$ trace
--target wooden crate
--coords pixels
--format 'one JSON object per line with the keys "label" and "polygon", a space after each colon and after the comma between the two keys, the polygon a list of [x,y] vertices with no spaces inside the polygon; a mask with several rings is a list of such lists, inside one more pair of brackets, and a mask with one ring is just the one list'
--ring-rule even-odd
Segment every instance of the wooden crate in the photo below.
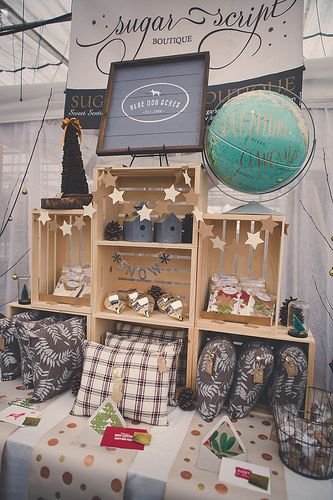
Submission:
{"label": "wooden crate", "polygon": [[63,266],[91,265],[91,221],[90,217],[84,217],[84,221],[85,225],[80,229],[72,225],[72,234],[63,236],[62,231],[58,228],[53,227],[53,224],[62,225],[65,221],[69,224],[73,225],[77,219],[83,215],[83,210],[68,210],[64,211],[54,210],[47,211],[52,220],[47,222],[43,225],[38,219],[42,211],[34,210],[32,216],[32,263],[31,267],[32,279],[31,287],[32,285],[31,295],[32,303],[44,302],[50,304],[67,304],[73,307],[82,306],[89,308],[90,304],[90,298],[84,297],[80,298],[76,297],[69,297],[53,295],[53,292],[61,275]]}
{"label": "wooden crate", "polygon": [[[105,335],[107,331],[115,332],[115,322],[119,320],[118,316],[112,319],[103,317],[103,315],[97,315],[92,316],[92,323],[90,333],[88,339],[98,343],[104,344],[105,340]],[[194,329],[194,327],[187,328],[187,337],[188,341],[187,360],[188,358],[186,373],[186,386],[189,387],[193,376],[192,373],[192,365],[191,361],[193,357],[193,350],[192,350],[194,334]],[[149,326],[152,327],[160,328],[161,326],[178,328],[182,328],[185,326],[179,322],[179,324],[175,323],[171,324],[162,325],[157,316],[158,321],[155,323],[149,323]],[[138,321],[133,321],[133,323],[141,323]]]}
{"label": "wooden crate", "polygon": [[[197,322],[203,319],[209,321],[220,320],[270,326],[271,318],[230,315],[225,315],[212,312],[206,312],[209,294],[210,280],[214,272],[221,272],[226,275],[234,274],[240,277],[264,278],[266,285],[267,293],[276,297],[277,308],[279,303],[283,248],[283,240],[285,224],[285,216],[273,216],[273,221],[277,223],[272,233],[261,231],[261,238],[265,241],[255,249],[250,245],[244,244],[248,237],[247,233],[253,233],[259,231],[261,227],[261,220],[268,217],[260,215],[221,214],[223,215],[206,215],[203,220],[209,225],[213,225],[213,234],[226,243],[223,250],[214,247],[209,238],[204,239],[200,236],[199,243],[196,315]],[[232,242],[240,243],[236,255]],[[277,325],[279,315],[275,315],[275,327]]]}
{"label": "wooden crate", "polygon": [[[149,208],[154,208],[154,204],[158,201],[163,201],[165,197],[164,189],[174,184],[175,188],[181,193],[186,193],[190,187],[184,183],[181,172],[186,170],[191,180],[191,186],[196,194],[200,195],[196,204],[200,210],[205,211],[207,207],[207,179],[200,165],[176,165],[178,166],[129,168],[113,167],[99,167],[95,169],[94,182],[94,191],[98,190],[94,196],[94,205],[98,208],[96,225],[94,229],[93,240],[98,241],[104,240],[104,230],[107,223],[113,220],[117,221],[122,225],[125,215],[125,211],[128,206],[134,207],[142,202],[147,203]],[[103,181],[104,174],[109,172],[117,178],[116,185],[118,190],[124,191],[123,197],[124,201],[114,204],[109,196],[113,190],[113,186],[106,187]],[[187,203],[183,196],[178,195],[175,202],[169,201],[170,211],[176,214],[179,218],[183,218],[185,214],[192,211],[194,206]],[[192,244],[197,244],[197,225],[194,219]],[[154,222],[159,215],[152,211],[150,219]]]}
{"label": "wooden crate", "polygon": [[[237,325],[229,322],[219,321],[208,321],[202,318],[200,321],[200,328],[194,327],[192,346],[192,353],[191,386],[195,391],[196,387],[196,373],[198,360],[201,352],[208,339],[221,334],[228,335],[235,344],[241,344],[245,341],[252,340],[268,340],[270,345],[275,348],[281,346],[286,342],[295,344],[303,348],[307,357],[308,366],[307,381],[307,387],[313,386],[314,374],[315,350],[315,340],[310,330],[308,337],[299,339],[289,336],[287,327],[279,326],[276,329],[275,326]],[[255,409],[259,412],[269,414],[270,410],[266,401],[266,404],[261,404]],[[310,410],[311,402],[306,399],[305,404],[306,411]]]}
{"label": "wooden crate", "polygon": [[[196,280],[196,264],[197,248],[191,244],[175,244],[119,242],[105,242],[94,243],[94,260],[96,264],[93,279],[94,300],[93,307],[97,315],[112,319],[112,317],[119,320],[149,323],[153,323],[166,326],[183,327],[193,325],[194,321],[195,291],[193,284]],[[152,285],[159,285],[165,293],[181,297],[184,307],[183,314],[185,319],[181,322],[158,311],[154,311],[149,319],[135,312],[129,306],[119,315],[108,310],[104,305],[105,299],[110,292],[121,290],[137,289],[139,292],[146,293]],[[163,254],[168,255],[170,260],[165,263],[159,261]],[[119,262],[115,259],[120,256]]]}

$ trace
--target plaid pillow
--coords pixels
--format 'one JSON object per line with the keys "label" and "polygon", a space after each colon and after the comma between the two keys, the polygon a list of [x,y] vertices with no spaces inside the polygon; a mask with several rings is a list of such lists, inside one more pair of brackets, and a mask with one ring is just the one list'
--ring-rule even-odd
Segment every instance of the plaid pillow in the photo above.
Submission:
{"label": "plaid pillow", "polygon": [[0,350],[0,372],[2,381],[8,381],[16,378],[21,374],[20,350],[16,335],[16,323],[18,320],[23,321],[32,321],[40,319],[48,315],[49,313],[38,311],[30,311],[30,310],[18,314],[9,318],[0,319],[0,335],[4,340],[5,345],[4,350]]}
{"label": "plaid pillow", "polygon": [[115,333],[122,336],[135,335],[139,338],[146,338],[151,340],[172,341],[179,339],[183,340],[181,350],[179,354],[179,364],[177,374],[177,387],[186,387],[187,347],[188,338],[187,335],[187,330],[183,329],[167,329],[155,327],[149,327],[139,324],[135,324],[117,321],[119,322],[116,322]]}
{"label": "plaid pillow", "polygon": [[34,332],[29,332],[30,342],[30,349],[32,360],[33,381],[34,391],[32,398],[33,401],[40,402],[44,401],[52,397],[58,393],[67,390],[70,386],[72,376],[81,368],[83,361],[83,348],[86,330],[86,317],[74,316],[64,321],[50,325],[38,330],[38,335]]}
{"label": "plaid pillow", "polygon": [[[101,345],[88,340],[85,345],[84,363],[80,389],[72,409],[72,414],[90,416],[101,404],[106,398],[113,395],[114,384],[118,384],[121,390],[122,396],[118,407],[123,416],[154,425],[167,425],[167,402],[169,382],[169,369],[160,370],[158,361],[161,356],[157,353],[129,350],[120,350]],[[167,368],[171,366],[174,354],[165,356]]]}
{"label": "plaid pillow", "polygon": [[38,336],[38,329],[48,326],[57,322],[57,319],[54,315],[49,317],[41,320],[25,322],[21,321],[16,321],[16,330],[15,335],[19,345],[21,360],[21,367],[22,385],[24,389],[29,389],[33,388],[32,358],[30,347],[30,332],[34,332]]}
{"label": "plaid pillow", "polygon": [[124,350],[132,350],[158,353],[163,356],[167,355],[172,349],[175,354],[169,373],[169,381],[168,404],[172,406],[177,406],[177,403],[175,399],[176,393],[176,383],[178,359],[182,344],[182,339],[177,339],[176,341],[170,342],[159,341],[147,339],[143,339],[135,335],[127,337],[112,334],[110,331],[106,333],[105,345],[111,347]]}

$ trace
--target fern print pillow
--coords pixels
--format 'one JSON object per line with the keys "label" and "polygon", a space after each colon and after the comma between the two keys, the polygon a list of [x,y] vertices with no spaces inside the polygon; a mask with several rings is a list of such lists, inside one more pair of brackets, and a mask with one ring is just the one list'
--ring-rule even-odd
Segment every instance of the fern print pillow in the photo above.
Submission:
{"label": "fern print pillow", "polygon": [[25,311],[9,318],[0,319],[0,337],[2,337],[4,341],[4,349],[0,351],[0,372],[2,381],[8,381],[17,378],[21,373],[21,363],[20,350],[16,335],[16,321],[34,321],[44,317],[48,314],[47,313],[38,311]]}
{"label": "fern print pillow", "polygon": [[231,390],[228,411],[230,415],[237,418],[244,418],[256,404],[266,385],[273,371],[274,363],[274,356],[271,347],[259,342],[252,342],[243,345],[241,351],[237,364],[237,370],[235,379]]}
{"label": "fern print pillow", "polygon": [[288,344],[278,350],[276,354],[274,378],[272,389],[272,398],[280,405],[292,405],[299,409],[303,402],[305,393],[307,377],[307,359],[303,351],[299,346]]}
{"label": "fern print pillow", "polygon": [[197,407],[200,414],[203,419],[208,422],[212,421],[221,411],[226,399],[233,380],[236,364],[236,352],[233,344],[227,337],[221,337],[208,341],[200,356],[197,368],[197,375],[196,379],[197,391]]}
{"label": "fern print pillow", "polygon": [[75,316],[64,321],[53,324],[39,330],[37,335],[33,332],[29,332],[31,357],[32,361],[33,381],[34,389],[32,399],[35,402],[42,402],[52,397],[58,393],[67,390],[70,386],[72,376],[82,367],[83,359],[83,346],[86,334],[86,318]]}

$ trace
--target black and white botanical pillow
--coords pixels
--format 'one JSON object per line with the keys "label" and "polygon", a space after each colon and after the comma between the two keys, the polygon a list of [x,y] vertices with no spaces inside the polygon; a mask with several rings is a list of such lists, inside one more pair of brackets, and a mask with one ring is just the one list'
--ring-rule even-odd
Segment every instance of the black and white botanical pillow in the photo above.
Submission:
{"label": "black and white botanical pillow", "polygon": [[125,350],[133,350],[158,353],[164,356],[168,354],[173,354],[174,356],[169,373],[169,381],[168,404],[171,406],[177,406],[176,397],[176,391],[177,371],[179,354],[182,347],[182,340],[178,339],[170,342],[161,340],[144,338],[139,338],[135,335],[129,336],[116,335],[110,332],[106,332],[105,345],[115,348]]}
{"label": "black and white botanical pillow", "polygon": [[303,403],[306,386],[308,365],[306,356],[303,350],[299,346],[292,344],[287,344],[278,350],[275,357],[275,363],[274,378],[272,386],[272,398],[280,405],[292,405],[299,409]]}
{"label": "black and white botanical pillow", "polygon": [[201,353],[197,368],[196,382],[197,388],[197,407],[200,414],[203,419],[208,422],[212,421],[221,411],[224,404],[233,381],[236,364],[236,353],[234,345],[227,337],[218,337],[207,342]]}
{"label": "black and white botanical pillow", "polygon": [[[247,415],[257,402],[273,371],[274,365],[274,357],[273,352],[270,346],[262,343],[254,341],[243,345],[241,351],[237,364],[237,370],[233,385],[230,394],[228,411],[231,416],[238,418],[242,418]],[[258,379],[254,379],[256,374],[261,375],[262,383],[258,383]]]}
{"label": "black and white botanical pillow", "polygon": [[34,389],[32,400],[36,402],[42,402],[52,397],[58,393],[67,390],[70,386],[72,377],[76,372],[82,368],[83,358],[83,345],[86,334],[86,318],[75,316],[64,321],[53,324],[39,330],[37,336],[34,331],[29,333],[30,341],[30,349],[32,357],[33,383]]}
{"label": "black and white botanical pillow", "polygon": [[16,335],[16,321],[34,321],[44,317],[48,314],[40,311],[25,311],[9,318],[0,319],[0,335],[4,340],[4,350],[0,350],[0,373],[2,381],[8,381],[17,378],[21,373],[21,365],[20,350]]}
{"label": "black and white botanical pillow", "polygon": [[16,331],[15,335],[19,345],[21,360],[21,369],[22,385],[24,389],[29,389],[33,388],[32,356],[30,349],[30,333],[33,332],[38,336],[38,330],[55,323],[58,321],[57,316],[50,316],[50,317],[35,321],[16,321]]}
{"label": "black and white botanical pillow", "polygon": [[147,338],[151,340],[174,341],[178,339],[182,339],[182,347],[179,355],[177,375],[177,387],[182,388],[186,386],[187,355],[187,348],[188,341],[187,330],[178,328],[171,329],[171,328],[152,327],[136,324],[118,321],[116,323],[115,334],[129,336],[135,335],[139,338]]}

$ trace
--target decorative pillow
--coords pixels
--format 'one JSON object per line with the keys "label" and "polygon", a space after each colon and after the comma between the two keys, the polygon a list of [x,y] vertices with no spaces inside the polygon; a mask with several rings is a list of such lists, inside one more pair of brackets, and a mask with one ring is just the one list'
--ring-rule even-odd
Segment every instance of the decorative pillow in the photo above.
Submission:
{"label": "decorative pillow", "polygon": [[274,363],[273,351],[269,346],[259,342],[252,342],[243,345],[237,365],[237,373],[231,391],[228,411],[231,416],[239,418],[245,417],[257,402],[269,378],[273,371]]}
{"label": "decorative pillow", "polygon": [[169,381],[168,404],[172,406],[177,406],[177,403],[175,399],[176,395],[176,389],[177,369],[179,353],[182,347],[182,340],[180,339],[172,342],[158,341],[155,339],[137,339],[136,336],[132,336],[126,337],[112,334],[110,331],[106,333],[105,345],[115,348],[125,350],[132,350],[158,353],[163,356],[174,353],[174,358],[169,373]]}
{"label": "decorative pillow", "polygon": [[38,330],[45,327],[57,322],[57,317],[54,316],[50,316],[47,318],[35,321],[27,321],[29,322],[17,321],[16,324],[16,331],[15,335],[17,339],[19,345],[21,360],[21,367],[22,385],[24,389],[29,389],[33,388],[32,358],[30,350],[30,332],[34,332],[38,337]]}
{"label": "decorative pillow", "polygon": [[83,346],[86,330],[86,317],[75,316],[68,319],[63,322],[59,322],[38,330],[38,335],[34,332],[29,332],[30,342],[30,348],[32,360],[33,381],[34,391],[32,400],[36,402],[42,402],[52,397],[58,393],[66,390],[70,387],[72,375],[77,372],[82,365],[83,359]]}
{"label": "decorative pillow", "polygon": [[167,406],[169,382],[169,369],[173,360],[173,355],[167,355],[163,358],[160,354],[142,351],[126,350],[120,350],[102,345],[88,340],[85,345],[83,372],[80,389],[72,409],[72,414],[90,416],[108,396],[112,396],[123,416],[154,425],[167,425]]}
{"label": "decorative pillow", "polygon": [[185,387],[186,385],[187,348],[188,339],[187,334],[187,330],[183,329],[167,329],[156,327],[149,327],[142,325],[118,321],[116,323],[115,334],[129,336],[136,335],[139,339],[147,338],[151,340],[174,341],[180,339],[183,341],[181,350],[179,355],[179,359],[177,375],[177,387]]}
{"label": "decorative pillow", "polygon": [[208,422],[212,421],[221,411],[233,381],[236,364],[236,351],[233,343],[227,337],[218,337],[207,342],[202,351],[198,362],[196,382],[197,384],[197,407],[200,414],[203,419]]}
{"label": "decorative pillow", "polygon": [[8,381],[16,378],[21,374],[20,351],[19,345],[15,335],[16,333],[16,321],[32,321],[40,319],[48,315],[49,313],[38,311],[30,311],[30,310],[18,314],[9,318],[0,319],[0,335],[4,340],[4,350],[0,350],[0,372],[2,381]]}
{"label": "decorative pillow", "polygon": [[279,405],[293,405],[299,409],[303,402],[305,393],[307,377],[307,359],[303,351],[299,346],[292,344],[287,344],[278,350],[275,357],[275,365],[274,380],[272,386],[272,399],[275,399]]}

